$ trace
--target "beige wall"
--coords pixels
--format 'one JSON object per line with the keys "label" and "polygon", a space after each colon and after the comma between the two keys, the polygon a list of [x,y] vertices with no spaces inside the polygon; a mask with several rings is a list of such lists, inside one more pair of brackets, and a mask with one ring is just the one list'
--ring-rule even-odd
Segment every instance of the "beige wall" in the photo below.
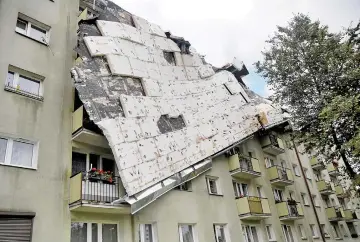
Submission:
{"label": "beige wall", "polygon": [[[39,242],[58,241],[69,241],[69,229],[70,223],[68,207],[68,186],[69,162],[71,155],[71,112],[72,104],[71,91],[70,68],[73,64],[72,50],[76,43],[76,33],[77,1],[67,0],[58,1],[40,0],[0,0],[0,117],[0,133],[39,142],[39,149],[37,170],[26,169],[0,165],[1,188],[0,193],[0,211],[12,211],[35,212],[33,231],[33,241]],[[44,76],[44,102],[38,101],[5,91],[4,85],[9,63],[13,65],[28,71]],[[15,28],[18,12],[22,13],[52,27],[49,47],[15,33]]]}

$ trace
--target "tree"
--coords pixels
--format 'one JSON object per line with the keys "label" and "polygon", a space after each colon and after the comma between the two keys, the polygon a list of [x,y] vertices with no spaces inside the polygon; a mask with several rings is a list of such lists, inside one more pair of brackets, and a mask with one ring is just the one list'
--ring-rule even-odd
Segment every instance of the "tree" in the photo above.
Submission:
{"label": "tree", "polygon": [[[290,111],[297,131],[297,139],[303,143],[308,151],[315,151],[324,156],[327,163],[341,158],[344,161],[347,173],[352,177],[356,176],[353,169],[359,164],[359,130],[359,116],[354,117],[353,110],[359,110],[358,94],[360,90],[359,31],[359,25],[353,29],[349,28],[347,32],[331,33],[326,25],[321,25],[319,21],[312,21],[307,15],[297,14],[291,20],[286,27],[277,26],[277,30],[267,42],[268,48],[263,51],[263,60],[255,63],[256,71],[265,78],[274,91],[273,100]],[[342,109],[339,105],[346,105],[346,109]],[[350,123],[351,129],[346,128]]]}

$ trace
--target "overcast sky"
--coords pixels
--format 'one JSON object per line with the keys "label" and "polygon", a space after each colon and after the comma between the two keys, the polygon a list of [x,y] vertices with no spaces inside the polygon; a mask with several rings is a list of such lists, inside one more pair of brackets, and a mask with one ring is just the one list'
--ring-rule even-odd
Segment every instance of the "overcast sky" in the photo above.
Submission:
{"label": "overcast sky", "polygon": [[165,30],[170,30],[174,35],[181,36],[188,40],[198,52],[206,56],[206,60],[217,67],[232,61],[233,57],[243,60],[250,72],[245,81],[251,89],[264,96],[268,96],[271,92],[266,85],[266,81],[255,73],[253,63],[261,59],[261,52],[264,47],[265,41],[276,29],[276,25],[284,26],[294,13],[303,13],[308,14],[314,19],[318,19],[324,24],[329,25],[331,31],[339,31],[344,27],[348,27],[351,21],[356,22],[360,19],[360,0],[217,0],[117,0],[112,0],[127,11],[160,25]]}

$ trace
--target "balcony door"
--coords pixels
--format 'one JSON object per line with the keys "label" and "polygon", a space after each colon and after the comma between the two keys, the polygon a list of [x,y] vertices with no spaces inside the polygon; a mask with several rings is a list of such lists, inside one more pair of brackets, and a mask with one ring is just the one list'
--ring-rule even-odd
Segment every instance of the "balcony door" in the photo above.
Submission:
{"label": "balcony door", "polygon": [[285,240],[285,242],[295,242],[295,241],[291,227],[292,226],[286,225],[282,225],[282,229],[284,234]]}
{"label": "balcony door", "polygon": [[255,226],[251,226],[243,225],[242,228],[244,236],[245,241],[248,242],[260,242],[256,227]]}
{"label": "balcony door", "polygon": [[278,189],[274,189],[273,191],[274,193],[274,197],[276,202],[279,202],[284,201],[283,191]]}

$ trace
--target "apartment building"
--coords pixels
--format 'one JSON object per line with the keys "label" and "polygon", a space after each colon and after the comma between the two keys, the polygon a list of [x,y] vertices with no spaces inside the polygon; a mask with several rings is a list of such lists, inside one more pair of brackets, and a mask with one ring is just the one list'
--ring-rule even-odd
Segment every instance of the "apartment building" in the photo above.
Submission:
{"label": "apartment building", "polygon": [[74,63],[73,49],[76,44],[76,35],[78,3],[68,0],[59,1],[41,0],[0,0],[0,74],[1,78],[0,99],[0,172],[1,180],[0,203],[0,241],[40,241],[66,241],[69,237],[70,216],[66,197],[68,193],[68,173],[71,167],[68,161],[71,159],[71,135],[69,131],[71,127],[72,84],[69,72]]}
{"label": "apartment building", "polygon": [[2,25],[0,29],[0,71],[3,75],[4,88],[0,90],[0,115],[7,118],[0,122],[0,170],[4,185],[0,192],[0,241],[145,242],[177,241],[184,242],[212,241],[216,242],[299,241],[322,241],[322,233],[327,241],[355,241],[360,232],[355,207],[345,195],[348,184],[336,181],[337,169],[332,164],[327,167],[318,158],[309,156],[303,152],[301,146],[295,149],[290,138],[291,125],[281,111],[247,88],[241,78],[248,73],[245,65],[237,60],[220,68],[215,68],[205,61],[185,39],[164,31],[158,26],[128,12],[108,0],[57,1],[43,0],[20,1],[2,0],[0,4],[0,17]]}

